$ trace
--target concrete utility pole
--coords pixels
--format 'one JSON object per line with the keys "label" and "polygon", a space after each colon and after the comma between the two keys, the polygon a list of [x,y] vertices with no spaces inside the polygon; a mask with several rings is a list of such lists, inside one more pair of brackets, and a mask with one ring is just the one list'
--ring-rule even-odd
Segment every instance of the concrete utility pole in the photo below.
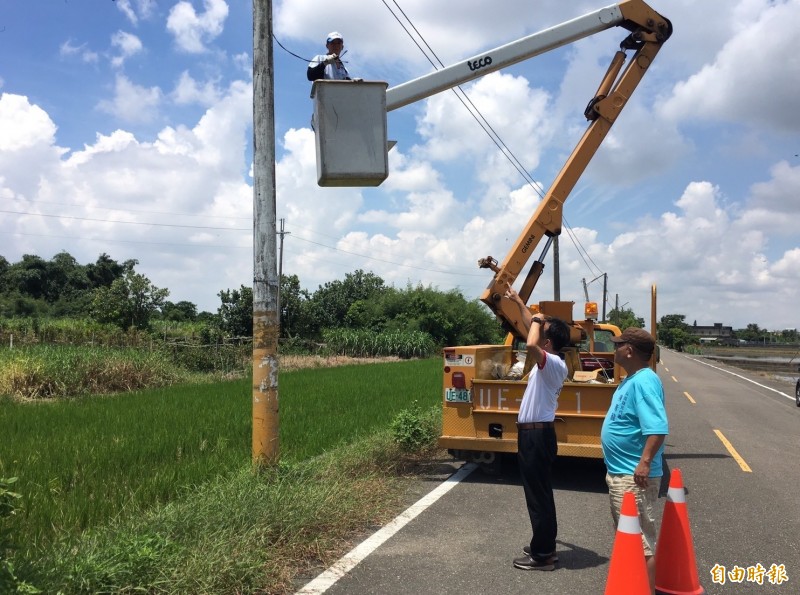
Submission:
{"label": "concrete utility pole", "polygon": [[278,234],[280,238],[280,246],[279,257],[278,272],[279,288],[277,304],[278,320],[279,326],[280,328],[281,299],[280,284],[282,280],[282,271],[284,248],[284,236],[292,233],[284,231],[285,218],[280,220],[280,230]]}
{"label": "concrete utility pole", "polygon": [[277,353],[279,330],[278,307],[279,281],[277,277],[276,236],[276,208],[273,57],[272,48],[272,0],[253,0],[253,102],[254,218],[253,346],[252,435],[252,458],[255,466],[277,464],[279,456],[278,358]]}
{"label": "concrete utility pole", "polygon": [[603,273],[603,279],[604,277],[603,286],[603,299],[602,320],[604,322],[606,322],[606,314],[607,292],[607,273]]}

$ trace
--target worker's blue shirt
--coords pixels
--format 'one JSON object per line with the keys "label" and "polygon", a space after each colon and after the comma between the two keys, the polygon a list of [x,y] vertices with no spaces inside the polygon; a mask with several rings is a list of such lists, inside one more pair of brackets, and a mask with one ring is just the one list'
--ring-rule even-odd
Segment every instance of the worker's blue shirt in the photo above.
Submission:
{"label": "worker's blue shirt", "polygon": [[[609,473],[613,474],[632,475],[641,458],[646,440],[651,435],[668,435],[668,427],[663,386],[656,373],[649,368],[643,368],[623,380],[616,390],[602,427],[601,442],[606,465]],[[650,477],[661,477],[663,473],[662,468],[662,455],[664,447],[663,443],[651,462]]]}

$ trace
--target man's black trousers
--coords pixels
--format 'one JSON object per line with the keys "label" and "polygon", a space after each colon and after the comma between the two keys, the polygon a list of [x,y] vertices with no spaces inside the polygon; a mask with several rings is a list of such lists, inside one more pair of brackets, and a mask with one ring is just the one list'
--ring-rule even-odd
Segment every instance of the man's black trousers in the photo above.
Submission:
{"label": "man's black trousers", "polygon": [[556,512],[551,479],[551,469],[557,454],[557,442],[555,429],[551,427],[538,429],[518,430],[518,459],[520,472],[533,534],[530,544],[532,558],[545,562],[556,550],[557,523]]}

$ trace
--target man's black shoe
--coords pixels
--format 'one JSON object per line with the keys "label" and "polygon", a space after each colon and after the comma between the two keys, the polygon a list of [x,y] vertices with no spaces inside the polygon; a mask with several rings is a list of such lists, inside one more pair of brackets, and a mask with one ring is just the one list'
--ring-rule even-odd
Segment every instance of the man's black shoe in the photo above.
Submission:
{"label": "man's black shoe", "polygon": [[[553,563],[557,563],[559,562],[559,558],[556,552],[554,551],[549,558],[548,561]],[[531,554],[531,550],[529,545],[525,545],[527,546],[523,546],[522,550],[525,555],[530,556]]]}
{"label": "man's black shoe", "polygon": [[555,567],[553,563],[550,560],[541,562],[536,560],[531,557],[526,555],[524,557],[515,559],[513,562],[514,567],[523,570],[530,570],[553,571]]}

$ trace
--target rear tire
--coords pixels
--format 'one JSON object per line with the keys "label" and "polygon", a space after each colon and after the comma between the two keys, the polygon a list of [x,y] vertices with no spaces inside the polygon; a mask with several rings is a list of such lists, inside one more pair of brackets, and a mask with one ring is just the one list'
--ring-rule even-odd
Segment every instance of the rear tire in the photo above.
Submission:
{"label": "rear tire", "polygon": [[799,380],[796,385],[796,403],[797,407],[800,407],[800,380]]}

